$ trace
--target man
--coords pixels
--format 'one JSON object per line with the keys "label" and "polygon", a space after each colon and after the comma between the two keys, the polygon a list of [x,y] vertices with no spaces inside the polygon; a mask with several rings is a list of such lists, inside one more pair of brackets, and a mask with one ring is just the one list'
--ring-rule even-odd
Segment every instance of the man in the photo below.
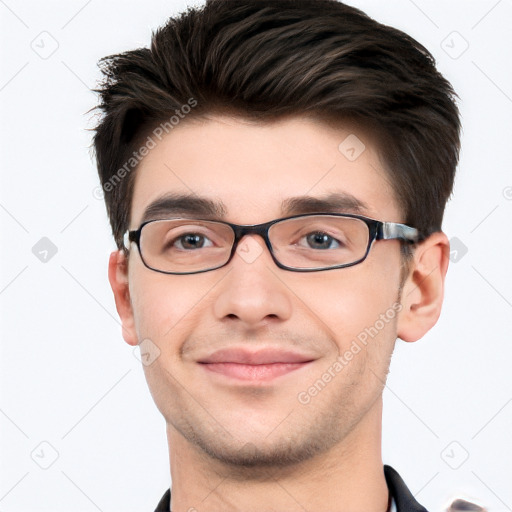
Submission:
{"label": "man", "polygon": [[459,153],[459,116],[450,84],[440,75],[429,52],[404,32],[379,24],[357,9],[332,0],[241,0],[211,0],[172,19],[152,36],[152,46],[102,59],[105,81],[99,86],[101,117],[94,139],[98,168],[117,249],[110,257],[109,276],[126,343],[140,346],[148,385],[167,426],[172,488],[166,492],[155,510],[192,511],[424,511],[395,469],[383,464],[381,454],[382,393],[396,339],[416,342],[436,323],[441,310],[450,243],[441,228],[445,204],[451,192]]}

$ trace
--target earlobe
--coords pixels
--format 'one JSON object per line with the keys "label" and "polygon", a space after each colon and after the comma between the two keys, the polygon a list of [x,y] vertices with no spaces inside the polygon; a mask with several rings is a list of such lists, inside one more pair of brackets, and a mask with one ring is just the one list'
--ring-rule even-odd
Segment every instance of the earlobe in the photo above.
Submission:
{"label": "earlobe", "polygon": [[435,232],[417,246],[410,264],[409,273],[403,287],[401,303],[403,307],[398,319],[397,336],[401,339],[408,342],[416,341],[425,335],[435,324],[440,316],[444,295],[444,283],[449,261],[449,242],[444,232]]}
{"label": "earlobe", "polygon": [[122,334],[125,341],[129,344],[134,346],[138,344],[138,341],[136,332],[132,306],[130,296],[128,277],[128,268],[126,255],[121,251],[115,251],[110,254],[108,269],[108,277],[114,296],[117,311],[120,317],[122,324]]}

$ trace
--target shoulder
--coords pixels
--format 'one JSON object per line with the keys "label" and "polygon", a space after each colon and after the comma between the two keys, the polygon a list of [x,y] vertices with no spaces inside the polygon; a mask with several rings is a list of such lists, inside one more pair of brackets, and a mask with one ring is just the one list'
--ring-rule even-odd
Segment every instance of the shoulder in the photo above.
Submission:
{"label": "shoulder", "polygon": [[[414,497],[397,471],[390,466],[384,464],[384,471],[386,480],[390,493],[396,504],[396,512],[428,512],[426,508],[421,505]],[[449,506],[445,512],[487,512],[487,509],[476,503],[460,498],[456,498]]]}
{"label": "shoulder", "polygon": [[480,505],[474,502],[468,501],[461,498],[456,498],[450,505],[447,509],[447,512],[487,512],[487,509]]}

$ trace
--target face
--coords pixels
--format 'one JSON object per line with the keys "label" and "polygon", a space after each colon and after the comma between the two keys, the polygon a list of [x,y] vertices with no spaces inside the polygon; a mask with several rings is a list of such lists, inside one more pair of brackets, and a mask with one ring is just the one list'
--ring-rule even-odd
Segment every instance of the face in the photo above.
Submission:
{"label": "face", "polygon": [[[195,450],[210,459],[240,467],[285,466],[328,451],[375,419],[397,333],[401,260],[398,240],[376,241],[365,261],[352,267],[317,272],[295,273],[276,267],[262,239],[253,234],[242,239],[238,251],[227,267],[192,275],[165,275],[145,268],[134,243],[131,247],[128,265],[128,280],[131,322],[125,320],[125,339],[134,344],[146,339],[158,357],[144,369],[153,398],[167,422],[170,435],[187,450]],[[367,206],[359,213],[380,220],[402,223],[403,219],[382,164],[368,139],[357,133],[367,148],[352,162],[337,148],[351,132],[299,117],[261,125],[226,116],[213,116],[204,120],[184,121],[151,150],[137,169],[129,229],[138,229],[148,205],[166,193],[191,194],[223,204],[223,216],[218,219],[238,224],[256,224],[282,217],[282,203],[292,197],[305,196],[323,198],[333,193],[349,194]],[[232,362],[218,351],[233,349],[256,356],[289,358],[280,367],[268,363],[255,370]],[[292,353],[297,363],[280,352]]]}

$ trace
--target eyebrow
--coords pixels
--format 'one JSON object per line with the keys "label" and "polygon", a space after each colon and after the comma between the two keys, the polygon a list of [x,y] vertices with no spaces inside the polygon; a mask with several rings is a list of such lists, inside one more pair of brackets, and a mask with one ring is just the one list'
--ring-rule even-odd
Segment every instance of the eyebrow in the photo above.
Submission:
{"label": "eyebrow", "polygon": [[[191,194],[167,193],[150,203],[144,211],[141,223],[159,219],[176,217],[185,217],[201,219],[218,220],[226,219],[227,209],[223,202]],[[286,198],[281,205],[281,217],[310,213],[349,213],[362,214],[367,213],[371,210],[365,202],[346,192],[333,192],[321,197],[307,196],[308,195]]]}
{"label": "eyebrow", "polygon": [[307,213],[319,213],[323,212],[344,213],[355,213],[360,214],[369,212],[370,208],[365,202],[346,192],[333,192],[322,197],[304,196],[291,197],[283,201],[281,209],[283,216]]}

